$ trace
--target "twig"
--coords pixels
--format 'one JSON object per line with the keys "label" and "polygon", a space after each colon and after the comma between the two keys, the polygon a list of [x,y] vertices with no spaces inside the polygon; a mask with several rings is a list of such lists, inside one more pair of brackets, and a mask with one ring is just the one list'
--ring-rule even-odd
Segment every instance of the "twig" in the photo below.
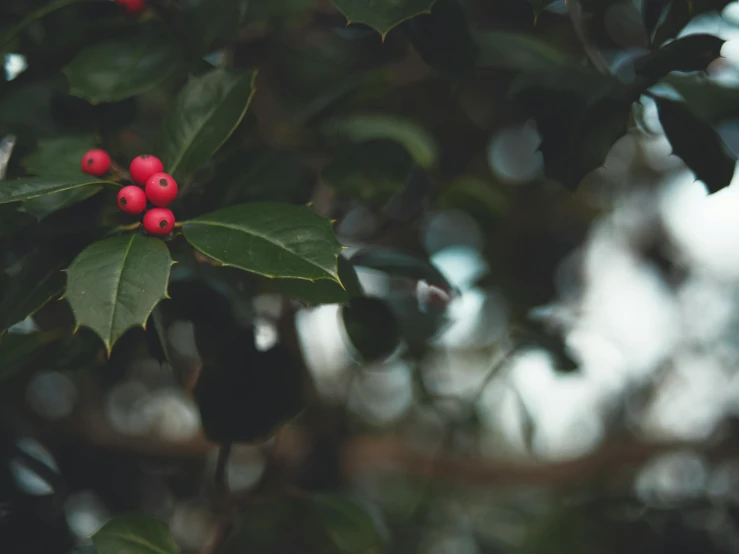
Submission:
{"label": "twig", "polygon": [[226,472],[227,466],[231,452],[232,443],[223,443],[219,449],[214,479],[216,487],[216,499],[217,507],[221,513],[226,509],[228,504],[229,490]]}
{"label": "twig", "polygon": [[574,30],[589,60],[598,71],[606,75],[610,74],[610,70],[608,64],[599,51],[591,44],[586,35],[582,14],[582,8],[579,0],[566,0],[570,20]]}

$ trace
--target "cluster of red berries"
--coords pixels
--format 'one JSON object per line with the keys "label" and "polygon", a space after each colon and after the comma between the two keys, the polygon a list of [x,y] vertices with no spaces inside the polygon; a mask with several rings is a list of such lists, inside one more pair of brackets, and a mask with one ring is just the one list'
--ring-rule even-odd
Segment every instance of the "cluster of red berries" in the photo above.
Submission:
{"label": "cluster of red berries", "polygon": [[[125,186],[119,192],[117,198],[117,206],[125,213],[132,215],[138,215],[146,210],[143,219],[143,225],[146,232],[155,235],[168,235],[172,230],[176,221],[172,212],[167,206],[175,199],[178,193],[178,185],[172,176],[163,172],[163,164],[157,157],[150,155],[140,155],[133,159],[130,165],[130,175],[133,181],[144,188],[134,185]],[[99,177],[107,173],[111,167],[111,158],[103,149],[94,149],[87,152],[82,158],[81,167],[85,173]],[[147,202],[155,206],[147,210]]]}
{"label": "cluster of red berries", "polygon": [[124,8],[129,14],[133,15],[137,15],[144,11],[145,7],[145,0],[116,0],[116,3]]}

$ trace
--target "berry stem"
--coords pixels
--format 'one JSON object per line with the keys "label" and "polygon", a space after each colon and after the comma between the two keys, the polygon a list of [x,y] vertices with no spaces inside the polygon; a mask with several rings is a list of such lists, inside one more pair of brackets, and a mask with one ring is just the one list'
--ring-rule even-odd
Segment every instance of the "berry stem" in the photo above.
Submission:
{"label": "berry stem", "polygon": [[112,176],[117,180],[131,180],[130,173],[120,166],[114,161],[111,161],[111,168]]}

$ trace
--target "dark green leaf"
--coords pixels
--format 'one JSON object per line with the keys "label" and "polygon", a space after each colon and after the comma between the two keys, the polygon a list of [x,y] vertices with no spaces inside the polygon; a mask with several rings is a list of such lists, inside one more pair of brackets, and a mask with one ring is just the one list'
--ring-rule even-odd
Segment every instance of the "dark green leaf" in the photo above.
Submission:
{"label": "dark green leaf", "polygon": [[91,537],[97,554],[178,554],[180,550],[173,538],[166,524],[151,516],[141,513],[133,513],[113,518]]}
{"label": "dark green leaf", "polygon": [[534,15],[535,21],[541,13],[543,11],[550,5],[556,2],[556,0],[527,0],[532,7],[534,11]]}
{"label": "dark green leaf", "polygon": [[26,28],[34,22],[53,12],[76,3],[96,1],[106,1],[104,0],[52,0],[27,15],[18,23],[8,30],[0,33],[0,52]]}
{"label": "dark green leaf", "polygon": [[94,243],[80,253],[67,270],[67,288],[64,296],[69,302],[75,315],[77,325],[89,327],[101,337],[108,352],[125,331],[137,325],[143,326],[157,303],[167,296],[167,286],[172,262],[166,245],[160,239],[148,238],[136,234],[108,239]]}
{"label": "dark green leaf", "polygon": [[739,88],[721,85],[712,80],[700,75],[685,75],[671,74],[663,81],[675,89],[682,97],[696,115],[710,123],[714,123],[739,116]]}
{"label": "dark green leaf", "polygon": [[255,90],[256,71],[224,68],[217,68],[201,76],[193,77],[177,96],[165,116],[162,129],[162,160],[167,172],[176,176],[188,175],[201,167],[222,145],[231,135],[245,115]]}
{"label": "dark green leaf", "polygon": [[676,37],[679,33],[691,20],[700,15],[714,11],[720,13],[733,0],[703,0],[699,1],[689,0],[672,0],[665,10],[662,13],[657,23],[657,26],[652,35],[654,44],[657,45],[663,44],[668,39]]}
{"label": "dark green leaf", "polygon": [[672,147],[674,155],[680,157],[697,178],[705,183],[711,194],[729,185],[734,174],[736,159],[730,152],[718,134],[709,124],[695,116],[684,103],[658,97],[656,101],[661,125]]}
{"label": "dark green leaf", "polygon": [[331,222],[318,216],[309,207],[272,203],[256,203],[233,206],[201,216],[184,224],[183,229],[186,240],[204,254],[224,264],[269,277],[295,278],[311,280],[331,279],[340,283],[337,271],[337,258],[342,248],[333,234]]}
{"label": "dark green leaf", "polygon": [[438,155],[438,148],[434,139],[424,128],[412,121],[397,116],[375,115],[356,115],[330,121],[322,128],[327,134],[357,142],[366,142],[384,139],[392,140],[403,146],[418,165],[427,168],[435,166]]}
{"label": "dark green leaf", "polygon": [[376,362],[383,360],[393,353],[400,343],[400,329],[394,314],[383,300],[376,298],[355,298],[346,306],[342,308],[341,315],[348,340],[363,360],[369,363]]}
{"label": "dark green leaf", "polygon": [[85,175],[73,176],[61,176],[25,177],[13,180],[0,181],[0,204],[23,201],[42,196],[85,187],[94,187],[100,185],[108,185],[121,186],[116,183]]}
{"label": "dark green leaf", "polygon": [[29,174],[38,176],[49,175],[70,175],[76,177],[80,177],[80,161],[85,153],[96,146],[96,139],[91,136],[66,136],[39,140],[36,150],[30,155],[23,159],[21,163]]}
{"label": "dark green leaf", "polygon": [[359,251],[350,258],[351,264],[356,267],[364,267],[384,272],[396,276],[417,280],[423,280],[430,284],[441,288],[448,292],[452,287],[440,271],[428,261],[405,252],[390,248],[380,247],[370,247]]}
{"label": "dark green leaf", "polygon": [[436,0],[430,14],[420,15],[412,19],[407,26],[407,32],[415,49],[427,64],[438,71],[443,75],[453,78],[462,78],[473,70],[478,54],[478,47],[471,35],[465,13],[457,0]]}
{"label": "dark green leaf", "polygon": [[63,270],[69,261],[66,254],[55,248],[41,248],[25,257],[22,263],[22,270],[12,278],[8,290],[4,291],[2,300],[0,304],[0,335],[14,324],[19,322],[32,315],[50,301],[59,298],[63,292],[65,281]]}
{"label": "dark green leaf", "polygon": [[159,85],[177,70],[181,58],[177,45],[167,38],[164,32],[152,29],[132,36],[92,45],[79,53],[64,71],[68,78],[71,94],[84,99],[93,104],[104,102],[116,102],[145,92]]}
{"label": "dark green leaf", "polygon": [[363,23],[373,28],[384,38],[391,29],[401,23],[418,15],[430,13],[435,0],[374,0],[370,2],[366,0],[333,0],[334,3],[347,19],[347,23]]}
{"label": "dark green leaf", "polygon": [[31,362],[41,347],[59,338],[58,334],[54,332],[20,334],[13,333],[4,335],[0,340],[0,384],[14,376]]}
{"label": "dark green leaf", "polygon": [[322,176],[324,183],[342,194],[372,205],[383,205],[397,192],[401,190],[413,166],[413,161],[407,150],[400,143],[390,140],[372,140],[359,143],[346,143],[341,146],[329,164],[323,169]]}
{"label": "dark green leaf", "polygon": [[636,92],[613,79],[584,69],[569,66],[563,68],[523,76],[513,85],[512,94],[535,119],[542,140],[539,150],[543,153],[546,175],[558,181],[567,188],[574,189],[589,172],[601,166],[614,143],[625,134],[632,105],[636,98]]}
{"label": "dark green leaf", "polygon": [[287,150],[278,150],[265,147],[257,147],[248,149],[241,149],[230,155],[217,167],[215,176],[208,186],[205,200],[216,198],[214,208],[238,203],[270,201],[294,204],[306,204],[310,198],[310,189],[307,185],[309,175],[307,167],[295,152]]}
{"label": "dark green leaf", "polygon": [[205,51],[215,45],[223,42],[235,34],[243,22],[247,7],[251,3],[244,0],[205,0],[192,7],[182,11],[182,28],[190,40],[194,42],[199,51]]}
{"label": "dark green leaf", "polygon": [[290,496],[272,497],[265,501],[248,505],[241,511],[232,531],[225,539],[218,554],[236,554],[244,552],[313,552],[325,554],[380,554],[386,550],[385,541],[378,529],[378,524],[362,503],[348,494],[337,492],[295,497]]}
{"label": "dark green leaf", "polygon": [[358,554],[379,553],[385,550],[384,541],[377,528],[375,521],[363,506],[349,495],[338,493],[315,494],[309,501],[312,515],[307,521],[314,522],[310,527],[315,551],[327,554]]}
{"label": "dark green leaf", "polygon": [[8,204],[0,205],[0,237],[8,236],[13,234],[36,222],[35,218],[29,214],[17,210],[15,206]]}
{"label": "dark green leaf", "polygon": [[642,18],[644,26],[649,42],[651,43],[655,31],[658,25],[663,19],[670,6],[672,0],[644,0],[642,3]]}
{"label": "dark green leaf", "polygon": [[282,279],[270,280],[268,285],[272,285],[279,292],[308,306],[314,306],[324,304],[342,304],[347,303],[349,299],[362,296],[363,292],[354,268],[344,257],[340,256],[338,260],[338,274],[341,282],[345,289],[334,281],[322,280],[313,282],[300,279]]}
{"label": "dark green leaf", "polygon": [[218,443],[263,441],[275,432],[276,428],[299,414],[305,404],[303,392],[302,362],[290,350],[280,343],[265,351],[261,351],[256,348],[253,328],[229,327],[217,337],[217,351],[212,341],[203,349],[202,327],[196,325],[196,336],[199,353],[214,351],[211,355],[203,354],[203,368],[194,391],[194,396],[198,404],[205,433],[210,440]]}
{"label": "dark green leaf", "polygon": [[32,215],[39,220],[57,211],[82,202],[101,191],[102,186],[91,186],[72,189],[52,194],[41,196],[24,201],[21,210]]}
{"label": "dark green leaf", "polygon": [[474,37],[479,47],[479,55],[477,61],[479,67],[502,69],[513,71],[535,71],[539,69],[566,64],[570,61],[567,56],[557,50],[549,43],[541,40],[529,34],[505,31],[483,31],[474,33]]}
{"label": "dark green leaf", "polygon": [[673,41],[654,52],[637,60],[635,64],[635,69],[638,74],[653,80],[658,80],[673,71],[684,72],[705,70],[710,63],[720,56],[721,49],[725,41],[712,35],[701,34],[687,36]]}

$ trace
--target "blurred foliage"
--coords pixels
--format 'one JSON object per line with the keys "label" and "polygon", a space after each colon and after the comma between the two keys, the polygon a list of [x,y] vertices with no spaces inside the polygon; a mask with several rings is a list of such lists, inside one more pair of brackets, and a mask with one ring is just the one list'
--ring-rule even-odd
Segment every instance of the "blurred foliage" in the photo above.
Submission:
{"label": "blurred foliage", "polygon": [[[579,367],[557,324],[532,317],[532,309],[556,297],[561,261],[575,252],[602,210],[584,200],[620,140],[638,135],[639,112],[651,102],[670,149],[712,194],[729,186],[737,158],[717,128],[737,117],[739,88],[708,75],[722,61],[723,37],[682,31],[694,20],[722,12],[728,0],[559,0],[149,0],[143,13],[132,16],[117,2],[98,0],[5,0],[0,7],[0,47],[5,70],[0,78],[0,220],[0,403],[0,525],[2,552],[82,552],[92,543],[98,554],[191,552],[312,552],[378,554],[384,552],[712,551],[713,543],[666,517],[646,532],[641,519],[604,517],[611,492],[593,485],[605,507],[523,494],[521,511],[472,503],[468,493],[438,482],[377,485],[350,465],[384,455],[381,440],[426,441],[442,454],[482,452],[476,433],[484,426],[476,402],[513,353],[544,350],[556,369],[574,378]],[[117,212],[114,194],[129,181],[128,163],[141,152],[158,155],[179,183],[181,194],[172,206],[180,225],[165,239],[142,236],[138,219]],[[125,448],[146,432],[115,420],[111,406],[127,405],[141,420],[162,407],[138,403],[156,396],[132,369],[141,359],[154,359],[157,369],[146,376],[166,390],[178,424],[197,418],[197,445],[157,435],[143,446]],[[475,355],[486,371],[465,406],[439,392],[432,364],[442,353],[465,374]],[[93,409],[71,415],[44,390],[38,403],[65,415],[55,418],[28,416],[22,407],[36,378],[50,374],[60,399],[68,378]],[[318,326],[299,332],[300,315],[330,313],[346,348],[307,356],[306,343],[323,338]],[[94,531],[67,516],[72,491],[92,491],[105,501],[104,516],[90,516]],[[264,467],[247,495],[237,495],[239,443],[254,445]],[[202,502],[213,523],[202,540],[195,525],[166,511],[174,496]],[[416,437],[413,418],[393,417],[383,381],[408,384],[408,413],[434,423]],[[535,451],[536,431],[532,408],[515,395],[502,397],[520,423],[522,448]],[[79,159],[91,147],[104,147],[115,161],[110,175],[99,179],[80,174]],[[63,464],[48,464],[17,446],[22,435],[47,439]],[[463,306],[494,304],[490,290],[503,297],[504,308],[467,327],[459,326]],[[23,469],[53,484],[54,495],[33,497],[16,484]],[[377,445],[341,463],[350,436],[377,438]],[[484,268],[467,275],[442,255],[462,251]],[[422,478],[440,469],[415,458],[388,455],[389,462],[411,464]],[[173,491],[168,498],[147,484],[149,462]],[[280,448],[300,452],[300,468],[292,467]],[[315,364],[323,364],[330,386],[321,389]],[[444,343],[449,330],[470,351]],[[694,549],[674,545],[673,536],[688,536]],[[477,477],[472,463],[455,478]],[[204,453],[221,452],[213,468]],[[371,501],[351,491],[364,486]]]}

